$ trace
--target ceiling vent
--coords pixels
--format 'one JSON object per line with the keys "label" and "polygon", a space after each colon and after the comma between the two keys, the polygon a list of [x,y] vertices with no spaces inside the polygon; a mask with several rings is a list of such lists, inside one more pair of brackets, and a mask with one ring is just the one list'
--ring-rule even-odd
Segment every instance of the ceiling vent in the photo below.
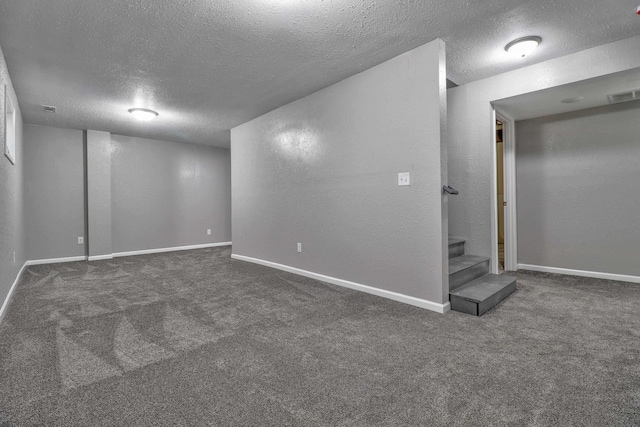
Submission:
{"label": "ceiling vent", "polygon": [[636,100],[640,100],[640,89],[630,91],[621,93],[613,94],[608,95],[609,102],[612,104],[631,101]]}
{"label": "ceiling vent", "polygon": [[45,112],[50,113],[56,113],[56,108],[55,106],[43,105],[41,106],[43,107]]}

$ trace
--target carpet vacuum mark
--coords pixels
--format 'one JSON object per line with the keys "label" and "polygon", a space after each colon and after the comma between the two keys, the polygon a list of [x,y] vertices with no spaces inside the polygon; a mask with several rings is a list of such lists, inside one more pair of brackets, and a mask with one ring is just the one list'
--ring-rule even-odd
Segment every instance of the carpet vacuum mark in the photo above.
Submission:
{"label": "carpet vacuum mark", "polygon": [[0,426],[207,426],[292,426],[640,425],[640,285],[612,281],[518,271],[518,289],[511,297],[481,318],[451,312],[444,315],[257,265],[230,259],[230,247],[118,258],[111,260],[32,266],[26,270],[0,327]]}

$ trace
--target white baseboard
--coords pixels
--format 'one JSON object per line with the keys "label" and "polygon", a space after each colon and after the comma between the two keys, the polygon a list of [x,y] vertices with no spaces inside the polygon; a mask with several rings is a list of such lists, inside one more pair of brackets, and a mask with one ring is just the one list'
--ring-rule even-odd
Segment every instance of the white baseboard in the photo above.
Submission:
{"label": "white baseboard", "polygon": [[551,273],[596,278],[628,282],[636,283],[640,283],[640,276],[635,276],[598,272],[578,270],[554,267],[542,266],[526,264],[518,264],[518,269]]}
{"label": "white baseboard", "polygon": [[232,242],[221,242],[217,243],[213,243],[186,246],[174,247],[162,248],[143,250],[125,252],[113,253],[112,256],[115,257],[121,257],[139,255],[159,253],[168,252],[189,250],[224,246],[228,246],[232,245]]}
{"label": "white baseboard", "polygon": [[86,259],[89,261],[93,261],[106,260],[113,259],[114,255],[113,254],[109,254],[107,255],[90,256]]}
{"label": "white baseboard", "polygon": [[202,244],[186,246],[162,248],[125,252],[116,253],[96,256],[91,256],[87,257],[83,256],[34,260],[26,261],[26,266],[60,263],[79,261],[93,261],[113,259],[113,258],[118,257],[158,253],[178,251],[207,248],[210,247],[229,246],[233,242],[220,242],[218,243]]}
{"label": "white baseboard", "polygon": [[28,264],[25,262],[16,277],[0,309],[0,323],[2,320],[10,300],[14,292],[17,285],[21,278],[24,271]]}
{"label": "white baseboard", "polygon": [[79,261],[84,261],[88,258],[85,256],[74,256],[76,257],[54,258],[50,259],[30,260],[26,262],[26,266],[39,265],[48,264],[61,263]]}
{"label": "white baseboard", "polygon": [[442,304],[405,295],[394,292],[368,286],[300,269],[260,259],[248,257],[242,255],[232,254],[231,257],[238,260],[250,262],[311,278],[336,285],[386,298],[440,313],[444,313],[450,310],[450,302]]}

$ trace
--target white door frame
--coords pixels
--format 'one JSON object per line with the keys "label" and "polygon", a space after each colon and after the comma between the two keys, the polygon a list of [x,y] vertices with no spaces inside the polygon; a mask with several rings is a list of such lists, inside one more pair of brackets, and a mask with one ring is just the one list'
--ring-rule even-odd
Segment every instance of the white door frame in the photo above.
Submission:
{"label": "white door frame", "polygon": [[491,198],[493,203],[491,224],[492,234],[491,238],[492,254],[492,263],[491,268],[493,273],[498,273],[498,223],[497,166],[497,145],[495,140],[496,132],[496,120],[500,120],[503,124],[503,158],[504,200],[507,204],[504,208],[505,271],[514,271],[518,270],[517,257],[517,218],[516,195],[516,178],[515,121],[507,115],[492,108],[492,158],[493,162],[492,175],[492,187]]}

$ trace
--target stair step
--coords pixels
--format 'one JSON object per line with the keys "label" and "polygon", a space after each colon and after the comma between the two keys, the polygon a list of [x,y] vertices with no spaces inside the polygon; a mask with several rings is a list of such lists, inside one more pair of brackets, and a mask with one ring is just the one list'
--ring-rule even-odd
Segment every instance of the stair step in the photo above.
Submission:
{"label": "stair step", "polygon": [[478,316],[482,315],[508,296],[516,290],[516,278],[511,276],[490,274],[487,274],[468,283],[450,292],[450,301],[452,310],[458,311]]}
{"label": "stair step", "polygon": [[489,272],[489,258],[470,255],[462,255],[449,259],[449,289],[451,291],[473,280],[485,275]]}
{"label": "stair step", "polygon": [[448,237],[448,245],[449,249],[448,250],[450,259],[456,257],[460,256],[465,254],[464,253],[465,239],[454,237]]}
{"label": "stair step", "polygon": [[450,236],[449,235],[448,240],[449,245],[452,245],[460,243],[464,243],[466,240],[462,238]]}

